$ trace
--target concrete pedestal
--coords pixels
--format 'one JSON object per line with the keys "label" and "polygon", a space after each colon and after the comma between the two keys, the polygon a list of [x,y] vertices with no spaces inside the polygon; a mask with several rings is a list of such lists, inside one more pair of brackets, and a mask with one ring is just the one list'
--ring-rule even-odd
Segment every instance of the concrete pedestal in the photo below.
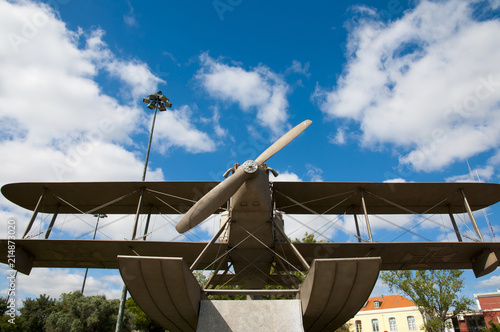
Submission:
{"label": "concrete pedestal", "polygon": [[200,306],[199,320],[197,330],[197,332],[209,332],[216,331],[221,332],[238,331],[274,331],[303,332],[301,301],[297,300],[216,300],[212,301],[206,300],[202,300]]}

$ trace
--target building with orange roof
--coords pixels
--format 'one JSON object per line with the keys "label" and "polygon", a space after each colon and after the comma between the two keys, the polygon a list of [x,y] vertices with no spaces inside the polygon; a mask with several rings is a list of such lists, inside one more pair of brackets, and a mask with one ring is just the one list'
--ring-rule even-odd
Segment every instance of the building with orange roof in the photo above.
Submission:
{"label": "building with orange roof", "polygon": [[387,296],[373,297],[368,299],[364,306],[349,322],[351,332],[407,332],[421,331],[424,323],[423,317],[415,303],[408,299],[400,295],[389,295]]}

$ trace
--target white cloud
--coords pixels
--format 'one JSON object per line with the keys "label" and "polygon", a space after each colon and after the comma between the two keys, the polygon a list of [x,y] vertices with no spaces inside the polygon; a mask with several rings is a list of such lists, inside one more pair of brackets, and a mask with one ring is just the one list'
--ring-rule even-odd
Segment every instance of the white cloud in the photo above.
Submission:
{"label": "white cloud", "polygon": [[215,151],[215,143],[207,134],[196,129],[190,121],[193,118],[191,109],[187,106],[183,106],[179,108],[160,113],[155,124],[155,128],[154,137],[158,138],[158,142],[153,145],[160,147],[160,151],[166,151],[169,147],[174,146],[182,147],[191,153]]}
{"label": "white cloud", "polygon": [[103,30],[98,29],[93,31],[87,39],[86,44],[86,49],[84,53],[89,60],[96,64],[98,68],[107,71],[110,75],[119,79],[125,84],[128,89],[127,94],[131,99],[136,100],[151,93],[158,84],[166,82],[152,74],[147,65],[139,60],[125,61],[118,59],[109,49],[103,40],[105,33]]}
{"label": "white cloud", "polygon": [[131,27],[135,27],[138,26],[138,22],[137,21],[134,13],[134,9],[130,2],[130,1],[127,0],[127,4],[129,7],[129,13],[125,15],[123,15],[123,19],[126,25]]}
{"label": "white cloud", "polygon": [[500,288],[500,276],[496,275],[497,276],[492,276],[485,280],[482,280],[477,283],[474,287],[475,288]]}
{"label": "white cloud", "polygon": [[337,130],[336,134],[332,137],[329,138],[329,142],[338,145],[342,145],[346,144],[347,140],[345,129],[345,128],[340,127],[342,128],[337,128]]}
{"label": "white cloud", "polygon": [[337,235],[338,226],[334,226],[332,225],[338,222],[338,216],[330,215],[325,216],[321,215],[313,215],[309,214],[305,215],[292,215],[284,214],[285,231],[288,237],[292,239],[300,239],[304,238],[306,233],[310,234],[314,234],[316,240],[320,240],[331,241],[336,233]]}
{"label": "white cloud", "polygon": [[447,183],[448,182],[473,182],[490,181],[494,174],[494,168],[491,166],[486,166],[486,167],[478,169],[471,170],[471,172],[466,174],[454,176],[446,178]]}
{"label": "white cloud", "polygon": [[[134,131],[142,111],[136,107],[120,104],[117,100],[102,93],[100,88],[93,78],[98,72],[98,66],[90,60],[87,51],[78,49],[77,42],[80,35],[67,30],[65,26],[47,6],[24,2],[20,4],[0,2],[0,32],[21,39],[22,43],[18,45],[4,45],[0,50],[0,57],[5,60],[0,62],[0,118],[7,121],[9,128],[7,135],[3,132],[0,142],[0,149],[5,157],[0,178],[1,183],[19,180],[50,180],[89,179],[86,175],[102,174],[99,170],[111,169],[115,172],[111,179],[120,173],[122,179],[138,178],[141,161],[136,160],[133,153],[125,150],[121,145],[132,143],[130,136]],[[45,17],[45,22],[32,34],[26,34],[23,27],[37,21],[36,17]],[[53,163],[61,163],[68,171],[62,177],[53,168]],[[109,50],[102,47],[102,54],[109,58]],[[100,53],[94,50],[94,60]],[[94,43],[99,38],[93,35]],[[131,90],[136,89],[130,84]]]}
{"label": "white cloud", "polygon": [[417,170],[435,170],[478,153],[498,150],[500,139],[500,69],[496,63],[500,55],[500,24],[498,20],[476,21],[469,6],[470,1],[452,0],[443,2],[422,1],[412,10],[405,13],[403,17],[387,24],[377,20],[376,13],[369,8],[361,7],[360,11],[365,17],[350,33],[348,42],[349,60],[335,88],[329,91],[318,87],[315,93],[322,110],[328,117],[352,119],[358,122],[362,132],[361,143],[365,146],[375,147],[389,143],[405,155],[400,156],[400,163],[410,164]]}
{"label": "white cloud", "polygon": [[490,4],[490,6],[493,7],[491,8],[495,10],[499,8],[500,6],[500,0],[489,0]]}
{"label": "white cloud", "polygon": [[[18,273],[16,285],[22,297],[38,298],[42,294],[46,294],[53,298],[59,298],[61,293],[67,293],[73,291],[81,290],[83,282],[85,269],[58,269],[38,268],[32,270],[29,276]],[[113,275],[109,274],[102,276],[99,270],[89,269],[84,291],[85,296],[100,295],[104,295],[109,299],[120,299],[123,283],[118,271],[115,271]]]}
{"label": "white cloud", "polygon": [[[158,89],[157,85],[164,82],[152,74],[145,63],[138,60],[125,61],[119,58],[109,49],[104,41],[104,31],[98,29],[86,34],[80,29],[76,32],[69,31],[64,24],[47,5],[26,2],[16,3],[0,2],[0,32],[9,38],[9,43],[0,44],[0,150],[4,158],[1,168],[0,183],[16,181],[83,180],[131,180],[140,178],[143,163],[142,152],[134,151],[138,148],[133,137],[136,133],[148,133],[151,122],[142,104],[138,106],[135,100]],[[214,144],[207,134],[197,130],[188,116],[189,108],[181,106],[175,111],[160,115],[169,121],[156,121],[160,130],[155,132],[164,147],[178,146],[191,152],[214,151]],[[99,74],[107,74],[124,86],[118,99],[106,94],[96,80]],[[157,180],[164,178],[160,169],[152,169],[147,177]]]}
{"label": "white cloud", "polygon": [[198,72],[196,77],[212,97],[238,104],[241,109],[246,112],[256,109],[257,113],[257,118],[261,126],[267,127],[272,130],[274,136],[279,136],[287,129],[288,111],[288,102],[286,96],[290,88],[281,76],[273,72],[267,67],[261,65],[249,71],[246,70],[239,66],[233,66],[225,64],[212,58],[206,53],[200,56],[202,67]]}
{"label": "white cloud", "polygon": [[[105,33],[98,29],[87,33],[82,30],[70,31],[55,11],[40,2],[18,1],[0,1],[0,33],[6,40],[0,44],[0,153],[2,157],[0,168],[0,184],[21,181],[87,181],[140,180],[143,167],[143,146],[137,146],[136,135],[141,134],[146,137],[151,125],[151,112],[137,103],[138,98],[157,91],[159,83],[165,83],[151,73],[147,65],[137,59],[124,60],[113,53],[104,41]],[[179,105],[174,111],[162,112],[163,121],[157,121],[156,137],[164,147],[180,147],[190,152],[213,151],[214,143],[206,134],[197,129],[189,117],[189,108]],[[25,286],[26,293],[37,295],[43,288],[55,296],[62,291],[72,291],[80,272],[36,269],[28,279],[19,279]],[[92,230],[95,221],[62,214],[56,222],[56,228],[50,237],[78,236]],[[0,218],[4,221],[13,218],[17,220],[18,237],[21,237],[31,214],[0,197]],[[122,231],[131,229],[133,220],[129,219],[105,227],[102,232],[113,239],[122,239],[131,235]],[[123,86],[118,97],[111,97],[99,83],[101,76],[106,76],[119,86]],[[100,293],[110,285],[109,280],[90,277],[87,289]],[[160,229],[153,235],[163,239],[171,239],[173,227],[162,227],[164,220],[152,226]],[[46,227],[49,220],[46,215],[40,214],[30,234],[35,234]],[[163,180],[161,169],[151,168],[147,180]],[[99,233],[97,238],[108,238]],[[64,223],[71,218],[76,220]]]}
{"label": "white cloud", "polygon": [[323,170],[311,164],[306,164],[307,171],[307,175],[310,177],[311,181],[318,182],[324,181],[323,180],[321,175],[323,172]]}
{"label": "white cloud", "polygon": [[293,60],[292,63],[292,64],[288,69],[287,67],[286,73],[294,73],[303,75],[307,77],[310,77],[310,71],[309,73],[310,63],[308,62],[306,62],[303,66],[301,62],[297,60]]}
{"label": "white cloud", "polygon": [[405,183],[406,181],[405,179],[401,178],[393,178],[395,179],[390,179],[382,181],[385,183]]}
{"label": "white cloud", "polygon": [[280,176],[276,177],[271,173],[270,174],[270,181],[275,182],[280,182],[291,181],[289,182],[296,181],[302,181],[302,179],[296,174],[292,172],[286,171],[284,172],[278,172],[279,175]]}
{"label": "white cloud", "polygon": [[220,112],[218,107],[213,107],[213,115],[211,121],[213,123],[214,131],[217,137],[222,138],[229,137],[227,136],[231,137],[228,130],[221,127],[220,122]]}

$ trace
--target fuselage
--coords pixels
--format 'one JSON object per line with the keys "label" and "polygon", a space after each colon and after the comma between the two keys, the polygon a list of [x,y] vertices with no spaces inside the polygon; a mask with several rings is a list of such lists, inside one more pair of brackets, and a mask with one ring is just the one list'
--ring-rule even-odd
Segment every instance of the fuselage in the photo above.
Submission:
{"label": "fuselage", "polygon": [[229,228],[228,244],[230,248],[234,248],[231,252],[231,259],[236,273],[244,288],[250,289],[255,288],[261,288],[268,283],[267,277],[270,272],[274,254],[268,249],[274,247],[275,239],[273,228],[273,206],[267,167],[265,164],[259,167],[255,175],[244,183],[232,197],[230,203],[229,216],[231,220]]}

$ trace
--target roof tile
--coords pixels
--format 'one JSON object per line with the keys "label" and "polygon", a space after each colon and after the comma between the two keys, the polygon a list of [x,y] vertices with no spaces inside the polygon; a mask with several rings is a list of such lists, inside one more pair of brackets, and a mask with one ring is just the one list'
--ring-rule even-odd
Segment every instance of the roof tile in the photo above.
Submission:
{"label": "roof tile", "polygon": [[[359,311],[378,310],[407,307],[413,307],[417,305],[414,302],[400,295],[391,295],[385,296],[375,297],[369,298],[365,307],[364,307]],[[380,308],[375,308],[374,301],[380,301]]]}

